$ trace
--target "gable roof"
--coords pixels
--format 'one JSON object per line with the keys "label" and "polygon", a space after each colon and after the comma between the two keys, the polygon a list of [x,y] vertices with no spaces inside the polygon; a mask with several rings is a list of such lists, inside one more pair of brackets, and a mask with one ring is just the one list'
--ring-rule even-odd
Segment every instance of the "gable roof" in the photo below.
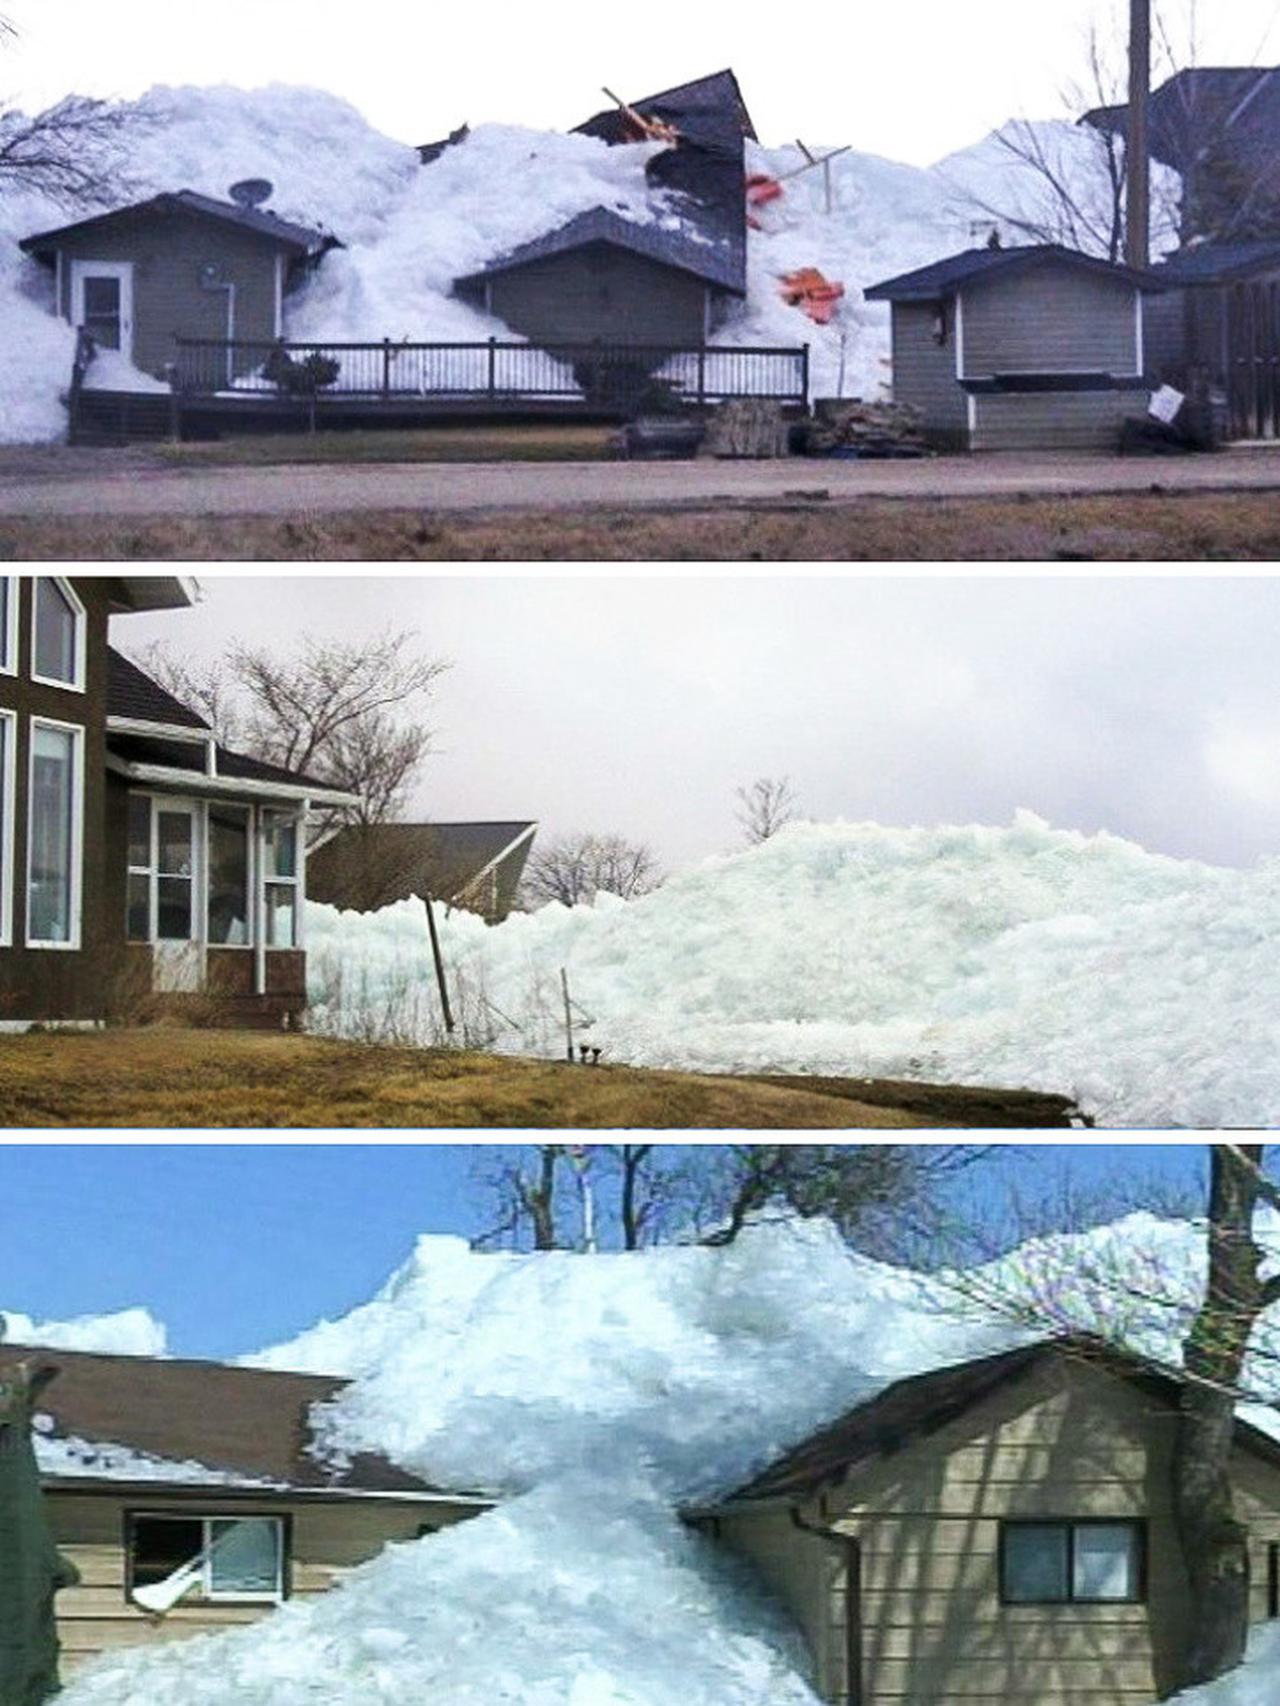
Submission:
{"label": "gable roof", "polygon": [[107,656],[107,715],[203,730],[210,729],[207,721],[158,683],[122,653],[109,646]]}
{"label": "gable roof", "polygon": [[1037,265],[1053,263],[1101,274],[1138,287],[1152,287],[1152,276],[1057,244],[1041,244],[998,249],[980,248],[966,250],[866,289],[863,296],[870,301],[931,302],[949,296],[965,284],[999,274],[1020,271]]}
{"label": "gable roof", "polygon": [[1274,238],[1234,242],[1204,242],[1177,252],[1160,262],[1155,274],[1169,284],[1220,283],[1263,270],[1280,270],[1280,235]]}
{"label": "gable roof", "polygon": [[39,256],[50,254],[68,237],[95,230],[112,223],[140,217],[166,217],[180,212],[231,225],[274,241],[280,247],[298,256],[320,255],[330,248],[343,246],[333,234],[285,220],[261,208],[246,208],[186,189],[169,192],[22,239],[19,246],[26,253]]}
{"label": "gable roof", "polygon": [[475,284],[499,274],[515,270],[534,261],[597,243],[604,243],[633,252],[739,294],[746,294],[742,259],[729,239],[702,234],[693,218],[671,225],[639,222],[625,218],[610,209],[599,207],[578,215],[559,228],[529,241],[472,273],[455,280],[455,285]]}
{"label": "gable roof", "polygon": [[[59,1375],[43,1392],[39,1407],[54,1423],[51,1437],[126,1448],[130,1453],[179,1465],[201,1465],[245,1482],[264,1481],[290,1490],[414,1496],[441,1491],[374,1454],[361,1454],[342,1464],[319,1463],[307,1449],[312,1439],[311,1408],[334,1399],[348,1383],[343,1377],[310,1375],[183,1359],[162,1359],[36,1348],[0,1343],[0,1375],[21,1361],[53,1364]],[[129,1481],[127,1474],[96,1475],[88,1452],[83,1475],[73,1472],[49,1477],[55,1481]],[[187,1479],[165,1477],[164,1487],[211,1485],[192,1472]],[[149,1480],[141,1463],[138,1480]]]}
{"label": "gable roof", "polygon": [[[951,1422],[997,1390],[1050,1360],[1082,1359],[1173,1403],[1186,1379],[1180,1372],[1085,1335],[1064,1335],[899,1380],[776,1458],[765,1470],[722,1502],[807,1498],[851,1472],[864,1470]],[[1280,1468],[1280,1442],[1244,1421],[1236,1420],[1236,1442]]]}
{"label": "gable roof", "polygon": [[449,904],[464,904],[469,892],[491,871],[494,878],[494,904],[489,910],[495,918],[505,916],[512,908],[537,827],[535,820],[503,820],[466,823],[396,823],[345,827],[313,849],[308,857],[308,891],[311,898],[331,905],[375,909],[412,896],[429,896]]}

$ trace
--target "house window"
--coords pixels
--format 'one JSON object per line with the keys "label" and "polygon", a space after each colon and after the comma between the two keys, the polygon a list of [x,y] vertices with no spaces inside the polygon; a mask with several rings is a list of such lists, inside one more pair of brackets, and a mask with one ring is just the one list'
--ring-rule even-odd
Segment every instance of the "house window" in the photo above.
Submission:
{"label": "house window", "polygon": [[126,1526],[130,1597],[145,1610],[160,1615],[189,1600],[281,1602],[286,1596],[286,1534],[284,1520],[278,1517],[191,1517],[171,1515],[133,1515]]}
{"label": "house window", "polygon": [[1000,1596],[1006,1605],[1071,1603],[1094,1604],[1139,1601],[1145,1597],[1143,1523],[1133,1521],[1084,1520],[1080,1521],[1015,1521],[1002,1524],[1000,1539]]}
{"label": "house window", "polygon": [[45,684],[83,691],[84,686],[85,650],[85,612],[70,585],[60,577],[36,577],[32,605],[32,679]]}
{"label": "house window", "polygon": [[17,576],[0,576],[0,674],[16,675],[18,663],[18,616],[19,584]]}
{"label": "house window", "polygon": [[154,871],[151,799],[146,795],[130,794],[128,799],[127,836],[126,938],[131,942],[148,943],[152,939],[151,916],[151,896]]}
{"label": "house window", "polygon": [[217,804],[208,809],[209,839],[208,860],[207,941],[215,946],[247,946],[251,944],[250,917],[250,845],[249,812],[247,807]]}
{"label": "house window", "polygon": [[16,811],[16,756],[17,718],[14,712],[0,710],[0,947],[12,946],[12,899],[14,851],[14,831]]}
{"label": "house window", "polygon": [[83,800],[83,729],[32,718],[28,818],[28,862],[27,945],[36,947],[71,948],[79,947]]}
{"label": "house window", "polygon": [[298,943],[298,916],[300,895],[298,824],[294,817],[278,812],[264,811],[262,817],[264,901],[266,920],[265,944],[273,948],[295,948]]}

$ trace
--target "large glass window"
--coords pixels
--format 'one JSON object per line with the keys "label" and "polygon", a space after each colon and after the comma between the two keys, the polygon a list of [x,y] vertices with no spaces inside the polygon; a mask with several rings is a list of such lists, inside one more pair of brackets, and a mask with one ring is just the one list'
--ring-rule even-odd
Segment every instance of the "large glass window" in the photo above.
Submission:
{"label": "large glass window", "polygon": [[266,946],[277,948],[293,948],[298,945],[299,871],[298,825],[296,819],[283,813],[264,811],[262,822],[264,896],[266,917]]}
{"label": "large glass window", "polygon": [[156,939],[162,941],[191,941],[194,936],[194,893],[195,861],[193,812],[187,807],[168,807],[157,801],[155,809],[157,862]]}
{"label": "large glass window", "polygon": [[32,720],[28,854],[28,942],[38,946],[79,946],[80,845],[80,731]]}
{"label": "large glass window", "polygon": [[185,1601],[239,1599],[277,1601],[285,1597],[285,1528],[278,1517],[181,1517],[166,1515],[136,1515],[129,1522],[129,1576],[133,1598],[151,1612],[162,1615]]}
{"label": "large glass window", "polygon": [[17,719],[13,713],[0,712],[0,947],[12,944],[12,896],[14,827],[16,810],[15,787],[15,758]]}
{"label": "large glass window", "polygon": [[34,585],[32,671],[33,677],[48,683],[75,688],[83,688],[84,612],[67,583],[56,577],[37,577]]}
{"label": "large glass window", "polygon": [[1130,1521],[1090,1521],[1010,1522],[1003,1525],[1001,1536],[1001,1598],[1005,1604],[1089,1603],[1133,1602],[1144,1597],[1142,1524]]}
{"label": "large glass window", "polygon": [[215,946],[247,946],[251,943],[250,916],[250,849],[249,812],[247,807],[217,804],[209,807],[208,942]]}
{"label": "large glass window", "polygon": [[151,895],[153,871],[152,824],[152,803],[149,795],[131,794],[128,801],[127,849],[126,938],[132,942],[148,943],[151,939]]}

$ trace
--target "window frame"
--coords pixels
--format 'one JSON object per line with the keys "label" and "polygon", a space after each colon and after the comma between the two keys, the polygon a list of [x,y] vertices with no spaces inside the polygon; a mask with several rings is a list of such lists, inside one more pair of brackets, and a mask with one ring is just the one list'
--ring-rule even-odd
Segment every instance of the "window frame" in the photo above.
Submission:
{"label": "window frame", "polygon": [[[261,911],[261,938],[264,949],[269,952],[304,952],[303,928],[305,891],[305,812],[277,806],[265,805],[259,809],[258,862],[260,875],[259,888]],[[294,833],[294,874],[288,877],[269,874],[267,851],[274,820],[282,820]],[[271,941],[272,915],[268,897],[271,888],[292,888],[293,898],[293,941],[287,945]]]}
{"label": "window frame", "polygon": [[[208,948],[217,952],[255,952],[257,944],[257,867],[260,862],[255,808],[252,802],[232,799],[218,800],[206,800],[203,814],[203,916],[202,920],[203,940]],[[242,942],[215,942],[210,932],[209,909],[212,892],[211,886],[213,829],[212,813],[220,807],[244,811],[246,842],[246,939]]]}
{"label": "window frame", "polygon": [[0,728],[3,732],[3,751],[0,755],[0,948],[14,947],[13,915],[14,905],[17,804],[17,753],[19,726],[18,712],[7,708],[0,708]]}
{"label": "window frame", "polygon": [[0,576],[7,594],[4,620],[0,624],[0,675],[14,677],[18,676],[18,660],[20,625],[19,608],[21,593],[22,576],[14,575]]}
{"label": "window frame", "polygon": [[[1082,1606],[1087,1607],[1146,1604],[1148,1595],[1148,1525],[1146,1517],[1111,1516],[1067,1517],[1045,1516],[1000,1519],[997,1561],[999,1602],[1002,1608],[1061,1606]],[[1067,1530],[1066,1594],[1060,1597],[1010,1598],[1007,1593],[1008,1541],[1009,1531],[1027,1528],[1059,1528]],[[1075,1591],[1076,1531],[1081,1529],[1123,1527],[1132,1531],[1136,1545],[1136,1589],[1132,1595],[1100,1597],[1077,1595]]]}
{"label": "window frame", "polygon": [[141,1508],[127,1510],[123,1513],[125,1577],[125,1596],[128,1604],[135,1607],[135,1549],[137,1526],[140,1521],[181,1521],[202,1524],[202,1551],[211,1546],[212,1525],[217,1522],[248,1520],[270,1521],[275,1524],[278,1536],[277,1593],[212,1592],[208,1558],[204,1561],[200,1596],[197,1605],[241,1605],[266,1607],[284,1604],[292,1597],[293,1519],[291,1512],[255,1509],[210,1511],[208,1506],[197,1506],[193,1510]]}
{"label": "window frame", "polygon": [[[67,578],[60,576],[34,576],[32,582],[30,624],[30,678],[33,683],[62,691],[86,693],[87,621],[86,609]],[[41,581],[51,581],[63,594],[72,613],[74,624],[74,653],[73,680],[67,681],[42,675],[37,670],[37,629],[40,585]]]}
{"label": "window frame", "polygon": [[[28,720],[26,827],[25,913],[24,943],[27,949],[38,951],[63,952],[81,952],[83,931],[83,882],[85,807],[85,725],[34,714]],[[34,775],[36,755],[36,732],[41,727],[73,735],[70,853],[69,936],[65,942],[33,938],[31,928],[32,900],[32,854]]]}

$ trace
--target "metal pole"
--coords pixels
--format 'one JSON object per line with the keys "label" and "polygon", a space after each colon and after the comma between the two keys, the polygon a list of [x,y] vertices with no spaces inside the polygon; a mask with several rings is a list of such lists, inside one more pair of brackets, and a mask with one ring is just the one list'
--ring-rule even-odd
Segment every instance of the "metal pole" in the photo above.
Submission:
{"label": "metal pole", "polygon": [[446,1032],[451,1036],[455,1028],[448,994],[446,977],[431,896],[427,895],[424,900],[436,978]]}
{"label": "metal pole", "polygon": [[1151,69],[1151,0],[1130,0],[1130,55],[1128,120],[1126,158],[1127,193],[1126,258],[1131,268],[1144,269],[1149,265],[1150,189],[1149,117]]}
{"label": "metal pole", "polygon": [[566,1059],[570,1064],[574,1064],[574,1053],[572,1011],[567,974],[567,970],[562,967],[560,973],[564,1006],[565,1027],[566,1035]]}

